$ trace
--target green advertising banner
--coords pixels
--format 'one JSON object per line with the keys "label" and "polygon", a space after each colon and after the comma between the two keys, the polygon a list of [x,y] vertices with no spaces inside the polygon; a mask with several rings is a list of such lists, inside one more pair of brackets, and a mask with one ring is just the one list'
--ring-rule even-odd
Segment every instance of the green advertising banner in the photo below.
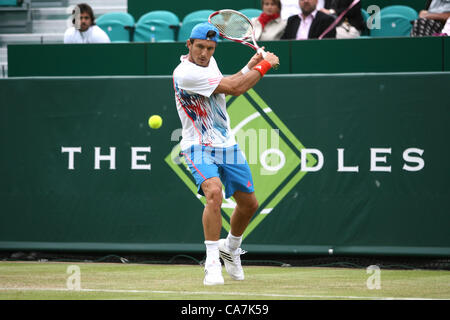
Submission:
{"label": "green advertising banner", "polygon": [[[251,90],[238,97],[226,97],[233,132],[251,167],[259,207],[244,236],[243,248],[255,253],[312,254],[357,254],[450,256],[450,216],[449,152],[447,146],[450,93],[447,89],[450,73],[399,73],[395,74],[370,74],[287,76],[267,76]],[[0,79],[0,93],[4,98],[0,108],[2,156],[0,160],[1,179],[0,250],[57,250],[151,252],[204,252],[201,218],[205,199],[196,194],[196,185],[180,153],[181,125],[176,110],[171,77],[26,78]],[[227,232],[235,201],[231,198],[222,200],[223,237]],[[148,127],[147,120],[153,113],[163,117],[163,126],[156,130]]]}
{"label": "green advertising banner", "polygon": [[[259,45],[276,54],[280,59],[280,69],[270,71],[272,75],[301,74],[379,73],[394,72],[432,72],[449,71],[448,37],[393,37],[388,38],[329,39],[323,40],[312,39],[305,41],[260,41]],[[180,55],[187,53],[186,42],[161,42],[156,43],[65,44],[17,44],[8,45],[8,77],[31,77],[36,76],[45,77],[112,76],[147,76],[171,75],[179,62]],[[233,74],[240,70],[244,62],[252,57],[254,51],[248,47],[229,41],[221,41],[214,54],[223,74]],[[237,61],[234,57],[241,57]]]}

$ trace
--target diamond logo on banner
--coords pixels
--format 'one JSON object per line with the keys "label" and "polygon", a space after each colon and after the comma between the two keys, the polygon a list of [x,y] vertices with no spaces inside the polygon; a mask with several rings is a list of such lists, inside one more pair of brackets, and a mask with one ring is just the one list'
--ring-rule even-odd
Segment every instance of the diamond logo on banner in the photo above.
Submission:
{"label": "diamond logo on banner", "polygon": [[[228,113],[231,121],[231,128],[241,149],[245,155],[253,176],[256,197],[260,205],[242,237],[247,237],[268,215],[273,214],[276,207],[296,184],[302,179],[307,172],[300,171],[301,157],[300,159],[301,150],[305,148],[301,143],[276,115],[272,108],[267,105],[253,89],[238,97],[227,96]],[[172,168],[177,175],[203,204],[206,204],[206,198],[197,194],[197,187],[183,158],[179,156],[181,145],[177,144],[172,151],[165,159],[166,163]],[[230,229],[229,221],[236,204],[232,196],[229,200],[224,197],[222,207],[222,224],[227,233]],[[307,167],[313,167],[317,161],[314,157],[308,154],[307,159]]]}

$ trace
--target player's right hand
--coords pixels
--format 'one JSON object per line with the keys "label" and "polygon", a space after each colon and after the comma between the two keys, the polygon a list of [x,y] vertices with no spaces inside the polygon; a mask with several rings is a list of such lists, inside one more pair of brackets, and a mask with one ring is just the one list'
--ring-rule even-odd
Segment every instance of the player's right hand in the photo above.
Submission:
{"label": "player's right hand", "polygon": [[[247,65],[248,68],[251,69],[255,66],[264,59],[260,53],[255,53],[255,54],[250,60]],[[264,47],[261,48],[264,50]]]}
{"label": "player's right hand", "polygon": [[272,68],[275,66],[279,65],[279,59],[276,55],[272,53],[267,51],[266,53],[267,53],[264,59],[265,60],[269,62],[271,64]]}

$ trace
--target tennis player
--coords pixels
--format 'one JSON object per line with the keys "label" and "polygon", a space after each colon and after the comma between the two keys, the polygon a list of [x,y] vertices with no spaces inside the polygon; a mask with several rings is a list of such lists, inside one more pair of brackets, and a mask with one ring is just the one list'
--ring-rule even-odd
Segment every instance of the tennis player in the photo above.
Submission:
{"label": "tennis player", "polygon": [[[224,284],[219,256],[224,262],[226,270],[233,280],[244,280],[244,274],[241,264],[240,255],[245,252],[240,249],[243,234],[251,218],[258,208],[258,203],[255,196],[252,177],[248,164],[231,131],[229,117],[227,113],[225,95],[239,96],[254,86],[271,68],[279,63],[278,57],[268,51],[264,60],[260,54],[255,54],[241,71],[233,75],[225,77],[221,73],[213,56],[219,39],[219,32],[215,26],[206,22],[195,26],[187,43],[189,54],[180,57],[181,62],[174,71],[173,78],[177,110],[182,124],[181,154],[185,159],[198,187],[198,193],[206,197],[206,205],[204,209],[202,219],[206,249],[204,285],[217,285]],[[233,196],[236,202],[236,206],[232,214],[230,223],[231,229],[226,239],[220,239],[222,224],[221,208],[223,195],[221,186],[225,186],[225,198]]]}

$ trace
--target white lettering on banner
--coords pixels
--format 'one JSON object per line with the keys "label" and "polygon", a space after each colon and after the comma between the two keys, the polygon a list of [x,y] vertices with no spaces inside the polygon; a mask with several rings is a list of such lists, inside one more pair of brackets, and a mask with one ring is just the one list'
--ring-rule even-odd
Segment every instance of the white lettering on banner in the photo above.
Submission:
{"label": "white lettering on banner", "polygon": [[425,165],[424,158],[411,156],[412,153],[420,154],[418,155],[422,156],[424,152],[424,150],[416,148],[410,148],[405,150],[403,154],[403,158],[406,162],[417,163],[417,167],[410,166],[405,163],[403,167],[403,170],[412,172],[419,171],[423,169]]}
{"label": "white lettering on banner", "polygon": [[387,154],[391,154],[391,148],[371,148],[371,154],[370,158],[371,160],[370,171],[373,172],[391,172],[391,166],[378,166],[377,164],[381,162],[386,163],[387,163],[387,158],[386,156],[382,157],[379,157],[378,154],[382,153]]}
{"label": "white lettering on banner", "polygon": [[342,149],[338,148],[338,172],[359,172],[359,166],[357,166],[345,167],[344,162],[344,153],[345,149]]}
{"label": "white lettering on banner", "polygon": [[115,164],[115,158],[116,160],[115,154],[116,148],[114,147],[110,147],[110,154],[108,155],[102,155],[100,154],[101,148],[99,147],[95,147],[95,170],[99,170],[100,168],[100,161],[109,161],[110,163],[110,170],[114,170],[116,169]]}
{"label": "white lettering on banner", "polygon": [[147,155],[138,155],[138,152],[145,152],[150,153],[151,151],[151,147],[132,147],[132,164],[131,169],[134,170],[151,170],[151,164],[138,164],[137,161],[147,161]]}
{"label": "white lettering on banner", "polygon": [[[283,167],[289,160],[279,148],[272,148],[266,150],[260,154],[254,164],[260,164],[262,169],[269,174],[275,173]],[[300,170],[306,172],[317,172],[323,169],[325,157],[321,150],[312,148],[304,148],[300,150],[301,154]],[[412,147],[403,150],[403,159],[402,170],[410,172],[417,172],[423,170],[425,166],[425,161],[423,158],[424,150],[419,148]],[[392,155],[392,148],[370,148],[370,172],[392,172],[392,166],[389,164],[387,155]],[[131,170],[151,170],[151,165],[147,155],[151,152],[151,146],[139,147],[132,146],[128,152],[131,152]],[[102,161],[109,161],[109,170],[116,170],[116,147],[109,147],[109,154],[102,154],[100,147],[95,147],[95,162],[94,166],[95,170],[100,170]],[[345,148],[337,148],[337,172],[359,172],[359,164],[345,165]],[[75,170],[75,153],[82,153],[82,147],[61,147],[61,154],[68,153],[68,170]],[[180,149],[173,148],[171,152],[173,161],[177,164],[181,164],[178,154]],[[307,161],[309,155],[313,157],[318,161],[313,165]]]}
{"label": "white lettering on banner", "polygon": [[[323,155],[321,151],[317,149],[311,149],[305,148],[301,150],[301,171],[308,172],[314,172],[318,171],[322,169],[324,163],[324,159]],[[308,167],[307,164],[307,154],[315,154],[317,157],[317,164],[313,167]]]}
{"label": "white lettering on banner", "polygon": [[68,169],[70,170],[74,170],[74,154],[75,152],[80,153],[82,152],[82,148],[80,147],[61,147],[61,152],[64,153],[69,153],[68,162]]}

